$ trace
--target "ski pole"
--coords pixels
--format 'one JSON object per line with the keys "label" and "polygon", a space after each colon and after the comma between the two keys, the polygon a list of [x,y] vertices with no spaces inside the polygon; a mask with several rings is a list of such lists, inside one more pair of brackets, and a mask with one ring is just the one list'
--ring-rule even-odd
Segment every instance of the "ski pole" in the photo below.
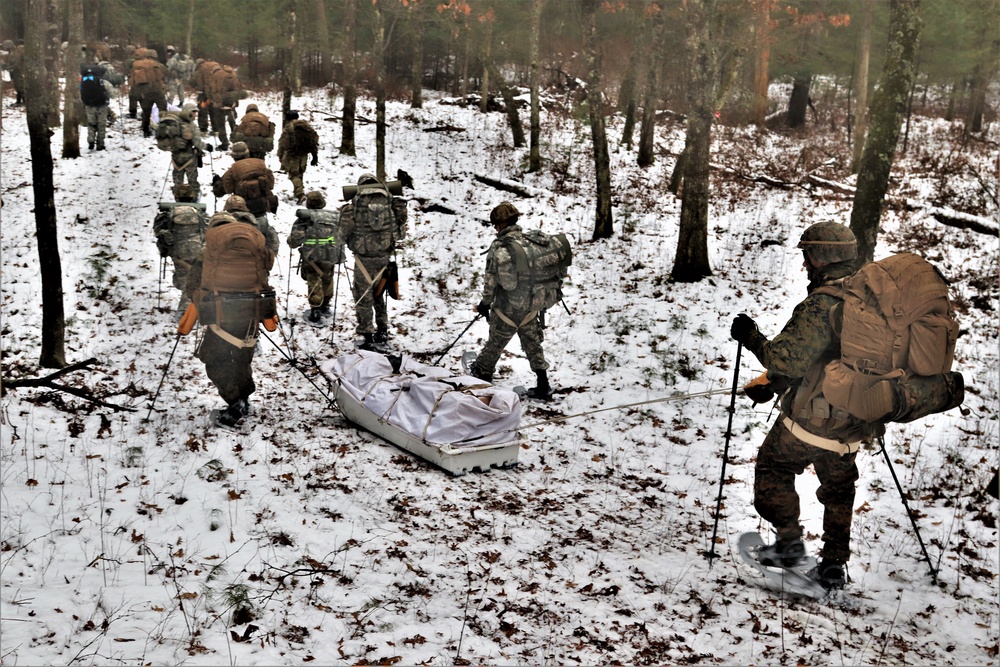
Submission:
{"label": "ski pole", "polygon": [[334,288],[333,317],[331,328],[335,330],[337,313],[337,304],[339,292],[339,283],[341,271],[340,272],[341,265],[339,262],[336,266],[336,270],[337,274]]}
{"label": "ski pole", "polygon": [[157,305],[157,310],[159,310],[161,305],[162,279],[164,272],[164,258],[161,254],[160,259],[158,278]]}
{"label": "ski pole", "polygon": [[183,334],[179,332],[176,335],[174,344],[168,359],[156,391],[152,402],[145,418],[143,422],[148,422],[161,390],[164,381],[170,366],[173,357],[175,353],[180,340]]}
{"label": "ski pole", "polygon": [[882,453],[889,468],[905,509],[907,515],[910,521],[923,554],[924,559],[927,561],[933,583],[937,583],[937,569],[934,567],[920,534],[915,520],[913,514],[910,509],[903,490],[895,471],[885,446],[884,438],[880,435],[878,440]]}
{"label": "ski pole", "polygon": [[292,256],[293,253],[290,250],[288,266],[289,265],[287,278],[286,283],[286,312],[290,301],[290,282],[291,278],[293,257]]}
{"label": "ski pole", "polygon": [[477,313],[476,317],[467,325],[453,342],[442,352],[440,356],[432,365],[437,366],[443,358],[471,327],[476,322],[483,316]]}
{"label": "ski pole", "polygon": [[[294,361],[285,351],[280,348],[275,341],[268,336],[265,331],[261,330],[259,333],[273,345],[279,352],[283,356],[289,361],[291,366],[299,371],[319,392],[327,401],[332,406],[336,404],[335,400],[329,397],[324,390],[317,385]],[[313,358],[313,362],[315,366],[315,362]]]}
{"label": "ski pole", "polygon": [[734,370],[734,377],[730,405],[727,410],[729,414],[722,460],[720,483],[715,512],[712,537],[709,549],[702,554],[711,562],[712,560],[720,555],[715,552],[715,547],[724,486],[729,446],[732,433],[732,426],[735,409],[742,347],[742,343],[738,341]]}

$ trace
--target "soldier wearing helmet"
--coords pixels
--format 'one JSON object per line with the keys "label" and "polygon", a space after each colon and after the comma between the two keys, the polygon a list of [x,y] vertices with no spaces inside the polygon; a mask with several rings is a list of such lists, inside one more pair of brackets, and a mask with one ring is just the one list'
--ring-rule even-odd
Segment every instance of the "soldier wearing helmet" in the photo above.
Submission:
{"label": "soldier wearing helmet", "polygon": [[798,243],[809,280],[807,297],[794,308],[792,315],[779,334],[770,340],[760,332],[755,322],[745,314],[737,315],[731,327],[731,336],[750,350],[767,370],[744,388],[754,402],[769,402],[776,393],[781,395],[780,413],[758,452],[755,466],[754,505],[761,517],[772,524],[777,534],[776,542],[761,549],[758,559],[765,565],[790,568],[804,561],[805,553],[799,516],[799,499],[794,486],[795,477],[812,464],[820,484],[816,497],[824,508],[821,559],[812,576],[828,589],[842,588],[847,581],[846,564],[850,557],[850,533],[858,471],[854,460],[860,444],[884,432],[882,423],[867,423],[831,406],[822,393],[827,364],[841,356],[838,322],[843,306],[841,283],[859,268],[856,237],[848,227],[834,222],[814,223],[803,232]]}
{"label": "soldier wearing helmet", "polygon": [[[204,146],[196,119],[197,106],[193,104],[186,104],[177,114],[180,135],[171,139],[171,156],[173,181],[176,185],[186,182],[192,187],[195,194],[195,202],[199,199],[201,194],[198,176],[198,170],[203,164]],[[169,112],[164,117],[170,116]]]}
{"label": "soldier wearing helmet", "polygon": [[184,101],[186,89],[185,87],[192,77],[195,69],[195,61],[186,54],[178,51],[172,46],[168,46],[166,66],[168,74],[167,85],[167,99],[169,103],[176,96],[178,105],[184,105]]}
{"label": "soldier wearing helmet", "polygon": [[244,197],[233,193],[227,199],[223,208],[224,212],[229,213],[238,221],[247,223],[255,227],[264,235],[267,248],[275,255],[277,255],[280,243],[277,233],[267,220],[266,216],[259,218],[250,211]]}
{"label": "soldier wearing helmet", "polygon": [[176,202],[160,202],[153,223],[153,230],[159,252],[161,257],[170,257],[174,268],[172,285],[183,292],[175,314],[178,319],[183,313],[189,302],[188,295],[184,292],[188,274],[193,263],[203,245],[206,222],[205,204],[196,203],[196,190],[186,182],[173,185],[172,191]]}
{"label": "soldier wearing helmet", "polygon": [[213,174],[213,193],[218,197],[230,194],[240,195],[245,201],[247,208],[257,219],[259,227],[266,237],[267,212],[276,213],[278,201],[273,192],[275,181],[273,172],[268,168],[262,159],[251,157],[247,146],[243,141],[232,144],[230,153],[234,160],[233,165],[221,176]]}
{"label": "soldier wearing helmet", "polygon": [[345,243],[342,237],[339,210],[326,210],[326,200],[321,191],[310,191],[306,197],[306,208],[296,210],[296,217],[287,240],[289,247],[299,249],[300,259],[300,274],[307,284],[307,293],[310,310],[307,321],[315,325],[320,324],[324,316],[331,315],[330,303],[334,293],[333,275],[338,266],[346,261]]}
{"label": "soldier wearing helmet", "polygon": [[[301,204],[305,201],[305,193],[303,178],[307,165],[318,166],[318,158],[319,138],[314,128],[306,121],[300,118],[297,111],[289,110],[285,115],[285,124],[279,139],[276,154],[281,163],[281,168],[286,171],[293,186],[293,196],[297,202]],[[308,161],[311,154],[312,160]]]}
{"label": "soldier wearing helmet", "polygon": [[231,137],[232,142],[242,142],[246,144],[251,157],[262,159],[274,149],[274,143],[275,125],[268,116],[261,112],[256,104],[249,104],[238,125],[232,130]]}
{"label": "soldier wearing helmet", "polygon": [[522,348],[537,379],[537,385],[528,391],[528,397],[544,400],[551,400],[552,392],[547,373],[549,366],[545,359],[542,346],[543,326],[536,311],[531,308],[532,290],[529,281],[519,280],[512,254],[512,242],[521,243],[523,229],[517,224],[521,213],[509,202],[503,201],[490,212],[490,222],[497,234],[487,253],[486,267],[482,297],[475,311],[489,321],[489,337],[485,346],[470,366],[469,374],[492,383],[497,363],[503,350],[516,333]]}

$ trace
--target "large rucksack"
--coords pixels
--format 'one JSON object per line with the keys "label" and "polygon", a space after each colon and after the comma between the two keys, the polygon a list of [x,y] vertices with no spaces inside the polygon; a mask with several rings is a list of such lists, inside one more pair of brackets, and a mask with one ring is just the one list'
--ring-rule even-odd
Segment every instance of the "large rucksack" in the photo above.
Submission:
{"label": "large rucksack", "polygon": [[291,121],[291,134],[289,144],[292,153],[299,155],[311,154],[318,149],[319,143],[318,135],[314,129],[306,122],[299,119]]}
{"label": "large rucksack", "polygon": [[346,261],[345,245],[341,237],[340,216],[338,211],[310,209],[298,209],[296,213],[297,219],[292,231],[302,233],[305,237],[299,250],[303,265],[303,271],[307,263],[315,263],[319,269],[324,270]]}
{"label": "large rucksack", "polygon": [[168,151],[182,150],[189,147],[190,143],[194,138],[193,130],[190,124],[182,120],[177,112],[169,111],[161,114],[159,122],[156,127],[155,137],[158,148]]}
{"label": "large rucksack", "polygon": [[108,104],[110,98],[102,80],[105,73],[104,68],[96,65],[86,65],[81,67],[80,92],[81,99],[84,105],[94,107],[104,106]]}
{"label": "large rucksack", "polygon": [[550,235],[537,230],[522,232],[521,240],[508,236],[503,238],[503,242],[511,257],[518,279],[518,288],[530,287],[531,293],[530,309],[535,310],[543,310],[553,306],[562,300],[562,285],[572,261],[572,251],[570,243],[565,234],[559,233]]}
{"label": "large rucksack", "polygon": [[267,248],[264,235],[252,225],[236,221],[229,213],[221,212],[213,215],[205,235],[201,287],[196,301],[200,321],[205,324],[240,325],[273,317],[276,312],[275,294],[268,284],[268,274],[275,258]]}
{"label": "large rucksack", "polygon": [[[170,231],[169,253],[173,258],[189,262],[194,260],[204,244],[205,230],[206,232],[205,204],[193,202],[159,202],[158,206],[161,212],[165,213],[162,224],[153,224],[158,236],[164,231]],[[154,223],[160,223],[159,215]]]}
{"label": "large rucksack", "polygon": [[[273,195],[266,168],[261,160],[254,158],[244,158],[233,166],[239,168],[236,174],[236,180],[233,194],[237,194],[245,199],[249,211],[256,216],[267,213],[272,207]],[[247,161],[248,160],[256,160],[255,164]]]}
{"label": "large rucksack", "polygon": [[133,62],[131,70],[131,81],[132,85],[151,83],[162,83],[163,79],[163,69],[159,62],[149,58],[142,58]]}
{"label": "large rucksack", "polygon": [[231,137],[233,142],[241,141],[246,143],[251,153],[266,153],[273,150],[274,123],[269,120],[265,115],[259,112],[247,112],[242,118],[240,123],[233,131]]}
{"label": "large rucksack", "polygon": [[933,264],[913,253],[900,253],[866,265],[837,287],[821,287],[814,291],[842,297],[841,357],[829,363],[824,370],[823,394],[830,404],[865,422],[886,421],[906,422],[960,405],[964,396],[964,383],[960,374],[951,371],[959,328],[948,295],[948,283]]}
{"label": "large rucksack", "polygon": [[388,192],[381,187],[363,186],[352,200],[354,226],[349,241],[349,246],[354,254],[364,256],[381,256],[389,253],[396,240],[400,237],[399,226],[396,215],[393,210],[393,202]]}

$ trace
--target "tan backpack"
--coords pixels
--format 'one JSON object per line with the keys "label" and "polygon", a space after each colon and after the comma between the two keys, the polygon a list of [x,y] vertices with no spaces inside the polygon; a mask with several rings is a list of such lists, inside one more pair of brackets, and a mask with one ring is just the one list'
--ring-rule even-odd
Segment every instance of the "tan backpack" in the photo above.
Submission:
{"label": "tan backpack", "polygon": [[268,284],[268,275],[274,260],[273,254],[267,249],[264,235],[252,225],[238,221],[229,213],[222,212],[214,214],[209,222],[210,228],[206,231],[202,270],[201,289],[197,299],[199,318],[204,324],[242,324],[252,321],[260,321],[274,316],[276,309],[275,294]]}
{"label": "tan backpack", "polygon": [[[948,284],[935,266],[913,253],[900,253],[866,265],[853,275],[845,279],[840,287],[820,287],[815,291],[843,298],[841,337],[841,358],[826,365],[822,389],[828,403],[867,423],[883,420],[901,408],[893,402],[893,383],[901,387],[906,395],[908,383],[926,385],[940,379],[941,393],[951,387],[951,370],[959,328],[948,295]],[[941,397],[931,402],[935,405],[911,406],[902,420],[893,416],[893,421],[906,421],[961,404],[961,396]]]}
{"label": "tan backpack", "polygon": [[159,83],[163,81],[163,73],[158,62],[149,58],[144,58],[135,61],[132,65],[132,85],[151,83]]}

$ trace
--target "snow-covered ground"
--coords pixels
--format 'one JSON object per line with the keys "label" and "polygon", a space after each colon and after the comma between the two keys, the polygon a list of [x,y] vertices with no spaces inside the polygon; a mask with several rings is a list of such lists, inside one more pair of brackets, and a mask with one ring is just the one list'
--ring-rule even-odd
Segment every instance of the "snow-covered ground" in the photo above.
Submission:
{"label": "snow-covered ground", "polygon": [[[714,171],[709,247],[715,277],[688,286],[669,283],[680,203],[664,186],[684,139],[682,126],[661,126],[657,164],[642,171],[621,146],[612,151],[616,235],[591,243],[594,207],[589,128],[555,105],[544,112],[544,171],[526,175],[527,149],[513,149],[504,115],[448,105],[432,95],[422,110],[388,104],[387,169],[411,174],[410,237],[399,255],[403,299],[389,302],[396,345],[430,364],[473,318],[491,229],[480,224],[500,200],[513,199],[526,227],[568,232],[576,248],[565,304],[549,311],[545,347],[554,385],[566,389],[552,405],[524,404],[519,466],[455,478],[348,424],[305,376],[324,386],[315,366],[353,348],[354,320],[347,279],[340,280],[335,323],[320,331],[304,324],[305,291],[285,244],[270,277],[279,294],[283,328],[260,343],[251,433],[237,434],[208,426],[208,412],[223,405],[193,353],[197,335],[182,337],[168,368],[178,292],[162,280],[151,225],[158,201],[168,197],[169,158],[128,119],[109,132],[107,151],[59,160],[60,129],[53,139],[69,363],[96,357],[94,368],[60,378],[133,410],[116,411],[43,388],[9,390],[1,401],[0,662],[6,665],[581,664],[999,664],[997,502],[979,494],[998,462],[998,238],[941,225],[926,210],[888,210],[877,255],[910,248],[929,256],[952,279],[963,331],[955,364],[969,384],[965,408],[890,429],[885,442],[938,576],[934,584],[884,458],[875,450],[861,454],[848,606],[832,606],[765,590],[733,552],[740,533],[767,529],[751,507],[754,455],[775,413],[740,398],[733,420],[716,559],[708,560],[730,400],[728,393],[663,402],[663,398],[731,387],[736,346],[727,333],[733,314],[747,311],[773,336],[805,293],[796,238],[807,225],[823,219],[849,221],[850,198],[806,183],[804,169],[848,185],[846,148],[836,136],[803,140],[719,127],[715,161],[749,177],[765,174],[801,185],[784,190]],[[2,334],[4,378],[37,377],[51,372],[38,368],[41,296],[25,115],[2,100]],[[962,156],[972,166],[946,175],[939,168],[954,161],[954,129],[940,120],[918,119],[892,193],[931,201],[947,187],[960,194],[991,186],[994,200],[977,212],[996,221],[995,151],[975,142]],[[336,206],[342,187],[374,167],[374,124],[358,124],[358,157],[339,156],[339,100],[312,90],[294,103],[321,134],[320,165],[307,170],[304,182]],[[498,384],[532,386],[533,377],[515,339],[498,367]],[[821,529],[811,473],[800,478],[809,548],[815,553]],[[272,222],[284,240],[295,217],[290,183],[271,156],[282,203]],[[441,362],[457,371],[461,352],[481,347],[488,325],[477,322]],[[537,196],[520,199],[473,180],[476,175],[523,182]],[[216,151],[200,173],[203,185],[232,162]],[[277,97],[250,96],[275,121],[280,117]],[[743,355],[740,383],[762,372],[755,360]],[[144,420],[163,372],[167,375],[149,423]],[[358,117],[374,119],[374,105],[365,98]],[[617,140],[622,123],[612,119],[609,135]],[[464,132],[427,132],[446,123]]]}

